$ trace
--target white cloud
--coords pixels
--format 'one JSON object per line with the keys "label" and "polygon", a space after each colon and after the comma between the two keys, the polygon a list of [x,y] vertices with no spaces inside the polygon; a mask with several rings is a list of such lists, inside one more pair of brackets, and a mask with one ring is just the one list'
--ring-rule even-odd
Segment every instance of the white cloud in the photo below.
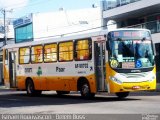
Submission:
{"label": "white cloud", "polygon": [[0,8],[10,9],[18,7],[24,7],[26,4],[27,6],[27,4],[29,0],[0,0]]}

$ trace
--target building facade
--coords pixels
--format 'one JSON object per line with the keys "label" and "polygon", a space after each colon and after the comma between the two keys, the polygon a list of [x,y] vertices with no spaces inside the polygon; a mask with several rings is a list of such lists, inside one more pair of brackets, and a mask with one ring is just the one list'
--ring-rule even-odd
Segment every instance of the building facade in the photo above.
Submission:
{"label": "building facade", "polygon": [[118,29],[119,28],[129,27],[136,28],[146,28],[150,30],[152,34],[152,38],[154,43],[154,45],[156,52],[156,58],[157,76],[157,80],[159,84],[160,82],[160,0],[103,0],[101,4],[102,12],[102,21],[104,28],[105,29],[110,26],[107,26],[108,21],[113,20],[116,24]]}
{"label": "building facade", "polygon": [[67,11],[62,8],[58,11],[57,12],[41,13],[29,14],[28,16],[22,17],[18,19],[13,22],[15,33],[15,42],[17,43],[31,41],[36,41],[43,40],[47,39],[51,37],[60,37],[74,34],[78,34],[79,32],[83,33],[82,32],[94,31],[100,29],[101,23],[101,15],[100,8],[96,7],[96,8],[83,9],[77,10],[72,11],[74,10]]}

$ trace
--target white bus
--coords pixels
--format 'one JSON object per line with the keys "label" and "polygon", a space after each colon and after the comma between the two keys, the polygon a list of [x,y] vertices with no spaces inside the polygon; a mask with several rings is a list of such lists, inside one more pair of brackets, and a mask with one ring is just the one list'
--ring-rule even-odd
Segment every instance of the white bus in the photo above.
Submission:
{"label": "white bus", "polygon": [[80,91],[82,96],[86,98],[92,97],[98,92],[114,93],[120,98],[124,98],[128,96],[130,92],[134,91],[149,90],[156,90],[156,71],[155,67],[153,46],[150,31],[145,29],[118,29],[113,31],[100,31],[92,33],[71,36],[58,38],[54,38],[46,40],[29,42],[12,45],[8,45],[4,47],[4,60],[3,58],[4,77],[5,85],[11,88],[16,88],[20,90],[26,90],[28,95],[32,95],[30,96],[41,94],[42,91],[51,90],[55,91],[59,94],[68,94],[72,91]]}

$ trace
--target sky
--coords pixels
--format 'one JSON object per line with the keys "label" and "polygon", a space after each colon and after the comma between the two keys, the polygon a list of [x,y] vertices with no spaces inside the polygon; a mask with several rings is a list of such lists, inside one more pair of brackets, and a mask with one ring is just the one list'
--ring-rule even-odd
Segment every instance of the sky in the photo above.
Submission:
{"label": "sky", "polygon": [[[31,13],[35,13],[50,12],[58,11],[60,9],[58,8],[63,8],[65,10],[73,10],[87,8],[91,8],[92,6],[92,4],[94,4],[98,6],[100,6],[100,1],[102,0],[0,0],[0,9],[5,9],[7,11],[13,11],[11,12],[6,12],[7,14],[6,16],[10,18],[19,18],[27,15]],[[0,17],[3,17],[3,15],[1,12]]]}

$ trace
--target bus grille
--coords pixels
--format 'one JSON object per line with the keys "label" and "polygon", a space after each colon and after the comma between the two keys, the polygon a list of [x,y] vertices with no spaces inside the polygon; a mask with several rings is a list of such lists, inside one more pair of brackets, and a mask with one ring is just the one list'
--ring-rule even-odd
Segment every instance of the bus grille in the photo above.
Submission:
{"label": "bus grille", "polygon": [[124,73],[126,74],[122,73],[124,74],[120,74],[126,77],[127,78],[140,78],[144,77],[149,73]]}

